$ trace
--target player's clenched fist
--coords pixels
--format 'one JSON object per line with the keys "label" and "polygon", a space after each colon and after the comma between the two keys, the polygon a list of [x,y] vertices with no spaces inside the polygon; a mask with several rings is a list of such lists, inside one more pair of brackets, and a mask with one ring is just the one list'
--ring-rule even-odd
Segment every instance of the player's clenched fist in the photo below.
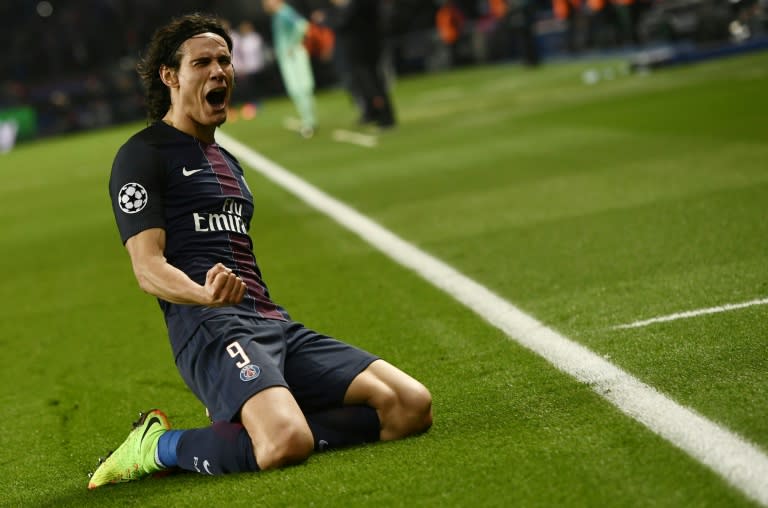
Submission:
{"label": "player's clenched fist", "polygon": [[246,285],[241,278],[221,263],[217,263],[207,272],[206,279],[205,288],[211,300],[208,304],[210,306],[221,306],[237,304],[241,302],[244,296],[246,289]]}

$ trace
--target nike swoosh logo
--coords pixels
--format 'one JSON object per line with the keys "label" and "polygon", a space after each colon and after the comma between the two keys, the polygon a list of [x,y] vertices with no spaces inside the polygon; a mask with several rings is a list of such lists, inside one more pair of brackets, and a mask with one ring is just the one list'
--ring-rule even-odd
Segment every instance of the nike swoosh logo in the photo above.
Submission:
{"label": "nike swoosh logo", "polygon": [[159,417],[153,416],[149,421],[147,425],[143,434],[140,442],[144,442],[143,441],[147,433],[154,424],[162,424],[162,423]]}
{"label": "nike swoosh logo", "polygon": [[206,168],[200,168],[198,169],[188,170],[185,166],[182,170],[183,175],[186,176],[190,176],[194,174],[204,170]]}

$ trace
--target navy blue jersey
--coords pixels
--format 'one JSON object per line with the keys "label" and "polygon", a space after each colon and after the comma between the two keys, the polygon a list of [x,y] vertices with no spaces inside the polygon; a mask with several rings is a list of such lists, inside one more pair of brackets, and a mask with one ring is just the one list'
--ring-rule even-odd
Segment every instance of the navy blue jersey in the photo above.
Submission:
{"label": "navy blue jersey", "polygon": [[195,305],[172,304],[163,300],[158,300],[164,313],[174,354],[178,354],[188,339],[202,321],[221,314],[234,314],[288,320],[287,312],[272,301],[256,261],[248,231],[254,208],[252,195],[244,179],[243,171],[235,157],[216,144],[206,144],[162,122],[157,122],[131,137],[119,150],[113,164],[109,186],[115,218],[123,243],[141,231],[152,228],[163,228],[166,234],[166,245],[164,255],[169,263],[182,271],[194,281],[203,286],[208,269],[219,262],[232,269],[248,286],[244,299],[239,305],[214,308]]}

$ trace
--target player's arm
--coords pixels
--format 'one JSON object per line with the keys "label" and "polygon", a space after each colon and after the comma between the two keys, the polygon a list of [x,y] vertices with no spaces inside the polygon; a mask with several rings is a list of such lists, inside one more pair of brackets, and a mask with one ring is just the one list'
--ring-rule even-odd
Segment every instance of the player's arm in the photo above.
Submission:
{"label": "player's arm", "polygon": [[164,253],[166,237],[164,228],[151,228],[140,232],[128,239],[125,244],[131,259],[133,270],[140,287],[146,292],[171,303],[204,305],[213,307],[237,304],[243,299],[246,289],[245,283],[227,267],[220,263],[213,266],[207,273],[205,284],[200,285],[193,281],[183,272],[167,262]]}

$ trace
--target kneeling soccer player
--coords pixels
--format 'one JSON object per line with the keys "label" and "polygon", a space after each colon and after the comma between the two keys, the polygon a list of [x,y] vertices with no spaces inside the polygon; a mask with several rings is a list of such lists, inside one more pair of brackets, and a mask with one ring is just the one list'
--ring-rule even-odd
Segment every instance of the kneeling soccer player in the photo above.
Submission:
{"label": "kneeling soccer player", "polygon": [[196,13],[178,18],[156,32],[138,69],[146,86],[150,125],[130,138],[116,154],[109,185],[116,221],[141,289],[157,297],[163,311],[176,364],[185,382],[211,413],[212,426],[187,430],[171,430],[166,414],[154,408],[141,416],[126,440],[92,473],[88,488],[132,480],[171,466],[207,475],[275,468],[305,460],[313,451],[374,441],[397,439],[426,431],[432,423],[431,394],[421,383],[374,355],[309,329],[291,319],[286,311],[272,301],[255,259],[248,231],[255,206],[238,161],[215,141],[215,129],[225,121],[234,82],[230,37],[216,18]]}

